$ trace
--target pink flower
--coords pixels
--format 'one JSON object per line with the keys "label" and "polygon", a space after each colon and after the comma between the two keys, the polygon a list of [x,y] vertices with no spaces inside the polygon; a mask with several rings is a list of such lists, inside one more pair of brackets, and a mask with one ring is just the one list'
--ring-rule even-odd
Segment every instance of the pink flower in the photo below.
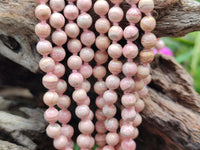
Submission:
{"label": "pink flower", "polygon": [[[165,55],[173,56],[173,52],[167,47],[163,47],[165,48],[162,48],[159,52],[160,53],[164,54]],[[158,53],[158,49],[157,51],[157,49],[154,49],[154,54]]]}

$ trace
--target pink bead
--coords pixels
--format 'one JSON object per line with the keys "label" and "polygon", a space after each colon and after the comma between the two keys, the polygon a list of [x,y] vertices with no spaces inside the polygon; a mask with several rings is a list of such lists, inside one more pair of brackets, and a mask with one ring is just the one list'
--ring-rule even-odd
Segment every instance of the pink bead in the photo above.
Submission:
{"label": "pink bead", "polygon": [[94,50],[90,48],[86,47],[82,48],[79,54],[82,60],[86,62],[90,62],[94,57]]}
{"label": "pink bead", "polygon": [[105,103],[103,97],[99,96],[97,97],[95,102],[98,108],[102,109]]}
{"label": "pink bead", "polygon": [[90,149],[94,146],[94,140],[91,136],[82,134],[80,134],[77,138],[77,143],[81,148],[85,148]]}
{"label": "pink bead", "polygon": [[83,78],[81,74],[79,73],[71,73],[68,78],[68,81],[71,86],[75,88],[76,88],[81,86],[83,82]]}
{"label": "pink bead", "polygon": [[75,110],[76,116],[81,119],[85,118],[89,115],[90,111],[90,108],[86,105],[79,105],[81,106],[77,106]]}
{"label": "pink bead", "polygon": [[121,113],[122,119],[125,121],[129,122],[134,120],[136,116],[136,112],[134,107],[129,107],[131,108],[124,108]]}
{"label": "pink bead", "polygon": [[93,120],[94,116],[94,114],[90,109],[90,112],[86,119],[91,120]]}
{"label": "pink bead", "polygon": [[55,63],[53,59],[49,57],[45,57],[41,59],[39,63],[39,66],[42,71],[47,72],[52,72],[53,71],[55,67]]}
{"label": "pink bead", "polygon": [[116,23],[120,22],[122,19],[124,14],[122,9],[119,7],[114,6],[114,7],[111,8],[108,13],[108,16],[111,22]]}
{"label": "pink bead", "polygon": [[60,135],[60,136],[54,139],[53,144],[56,149],[60,149],[64,148],[67,144],[68,140],[67,139],[64,135]]}
{"label": "pink bead", "polygon": [[109,38],[105,35],[99,35],[96,39],[95,43],[97,48],[101,50],[105,50],[110,46],[110,42]]}
{"label": "pink bead", "polygon": [[76,4],[78,8],[82,11],[86,11],[85,12],[89,10],[92,6],[92,0],[77,0],[77,4]]}
{"label": "pink bead", "polygon": [[[128,9],[128,10],[126,14],[126,18],[128,22],[136,24],[137,23],[141,20],[142,15],[139,9],[137,8],[132,8]],[[133,1],[131,0],[126,0],[129,1]],[[139,0],[135,0],[137,1]]]}
{"label": "pink bead", "polygon": [[80,38],[82,43],[86,46],[91,46],[95,41],[95,36],[94,32],[87,30],[89,31],[86,31],[82,32],[81,37]]}
{"label": "pink bead", "polygon": [[52,50],[52,45],[49,41],[45,40],[41,40],[43,41],[39,41],[36,46],[37,52],[42,55],[46,55],[50,54],[50,53]]}
{"label": "pink bead", "polygon": [[65,32],[69,37],[74,38],[75,38],[79,35],[80,31],[80,30],[77,24],[75,23],[68,23],[65,27]]}
{"label": "pink bead", "polygon": [[98,32],[103,34],[107,33],[110,28],[110,22],[105,18],[99,18],[95,23],[95,28],[97,31]]}
{"label": "pink bead", "polygon": [[83,89],[78,89],[74,91],[72,95],[73,98],[75,102],[80,103],[84,101],[87,97],[87,94],[85,90]]}
{"label": "pink bead", "polygon": [[66,109],[70,106],[71,102],[70,98],[68,97],[70,96],[64,95],[62,97],[61,95],[58,99],[57,106],[62,109],[66,108]]}
{"label": "pink bead", "polygon": [[59,63],[57,63],[54,68],[53,73],[54,74],[59,78],[63,76],[65,73],[65,66],[63,64]]}
{"label": "pink bead", "polygon": [[57,104],[59,97],[57,93],[52,91],[49,91],[45,93],[43,97],[43,100],[45,104],[49,106],[53,106]]}
{"label": "pink bead", "polygon": [[107,87],[104,81],[97,81],[94,85],[94,90],[98,95],[102,95],[107,89]]}
{"label": "pink bead", "polygon": [[137,67],[137,72],[136,76],[140,79],[144,79],[145,78],[150,74],[150,70],[148,66],[140,65]]}
{"label": "pink bead", "polygon": [[115,148],[113,146],[107,145],[105,146],[104,146],[102,150],[115,150]]}
{"label": "pink bead", "polygon": [[80,14],[77,19],[77,23],[80,28],[84,29],[88,29],[92,24],[92,18],[89,14],[85,13],[81,14]]}
{"label": "pink bead", "polygon": [[66,54],[66,53],[64,49],[65,48],[59,47],[54,47],[52,50],[50,56],[51,54],[52,59],[54,59],[56,61],[61,61],[65,58]]}
{"label": "pink bead", "polygon": [[136,4],[140,1],[138,0],[126,0],[127,3],[131,5]]}
{"label": "pink bead", "polygon": [[122,62],[117,60],[111,60],[108,65],[108,67],[109,71],[113,74],[119,74],[122,70]]}
{"label": "pink bead", "polygon": [[144,81],[139,79],[135,79],[135,86],[134,91],[139,91],[145,86]]}
{"label": "pink bead", "polygon": [[112,105],[108,106],[110,105],[105,105],[102,110],[103,110],[104,115],[108,118],[111,118],[116,114],[117,110],[115,106],[116,105]]}
{"label": "pink bead", "polygon": [[103,96],[105,103],[109,105],[113,104],[117,101],[118,97],[117,93],[114,91],[112,91],[108,90],[104,92]]}
{"label": "pink bead", "polygon": [[119,137],[118,133],[108,133],[106,136],[106,140],[108,145],[115,146],[119,143]]}
{"label": "pink bead", "polygon": [[142,98],[143,98],[147,96],[148,92],[148,88],[145,86],[142,90],[138,91],[138,93],[141,99]]}
{"label": "pink bead", "polygon": [[121,97],[121,101],[123,105],[123,106],[127,107],[131,107],[135,105],[136,101],[136,98],[134,94],[128,93],[130,94],[126,94]]}
{"label": "pink bead", "polygon": [[155,47],[157,50],[160,50],[165,47],[165,44],[163,40],[162,39],[158,39],[156,44]]}
{"label": "pink bead", "polygon": [[46,23],[38,23],[35,27],[35,32],[38,37],[42,38],[46,38],[50,35],[51,31],[51,27]]}
{"label": "pink bead", "polygon": [[139,126],[142,122],[142,118],[140,114],[137,114],[136,117],[132,123],[134,127],[135,127]]}
{"label": "pink bead", "polygon": [[82,74],[83,78],[89,78],[92,74],[93,71],[91,66],[88,64],[83,64],[79,70],[80,73]]}
{"label": "pink bead", "polygon": [[57,83],[56,89],[55,89],[58,94],[63,94],[67,89],[67,84],[65,80],[61,79],[59,79],[58,84]]}
{"label": "pink bead", "polygon": [[124,57],[129,58],[131,59],[136,57],[138,54],[138,48],[135,44],[131,43],[130,44],[126,44],[123,49],[123,53]]}
{"label": "pink bead", "polygon": [[51,13],[51,12],[50,8],[46,5],[45,4],[42,4],[38,5],[35,9],[35,16],[40,20],[46,20],[50,17]]}
{"label": "pink bead", "polygon": [[54,31],[51,37],[54,44],[59,45],[57,46],[61,46],[66,43],[67,39],[66,33],[65,32],[61,30],[62,31]]}
{"label": "pink bead", "polygon": [[140,22],[140,27],[141,27],[143,31],[150,32],[155,29],[156,25],[156,19],[155,21],[154,17],[150,16],[145,16],[145,18],[144,16]]}
{"label": "pink bead", "polygon": [[122,39],[123,35],[123,29],[119,26],[112,26],[109,30],[108,35],[110,39],[114,41],[118,41]]}
{"label": "pink bead", "polygon": [[125,92],[129,92],[133,91],[134,87],[135,87],[135,83],[133,79],[128,77],[126,77],[122,79],[120,83],[120,87],[122,91],[123,90]]}
{"label": "pink bead", "polygon": [[81,133],[86,134],[92,134],[94,130],[94,126],[91,120],[83,120],[79,122],[78,127]]}
{"label": "pink bead", "polygon": [[82,46],[81,42],[77,39],[72,39],[68,41],[67,46],[68,50],[72,53],[77,53],[81,50]]}
{"label": "pink bead", "polygon": [[111,132],[116,132],[118,128],[119,124],[117,119],[116,118],[112,118],[110,119],[106,119],[104,123],[107,130]]}
{"label": "pink bead", "polygon": [[70,4],[71,5],[66,5],[66,7],[64,9],[64,16],[69,20],[74,20],[78,17],[79,13],[79,12],[78,8],[74,5]]}
{"label": "pink bead", "polygon": [[123,65],[122,70],[122,71],[125,76],[130,76],[128,77],[134,76],[137,72],[137,65],[133,62],[127,62]]}
{"label": "pink bead", "polygon": [[152,0],[140,0],[138,4],[138,8],[144,13],[148,13],[152,11],[154,8],[154,1]]}
{"label": "pink bead", "polygon": [[146,85],[150,83],[151,81],[151,75],[148,75],[147,77],[143,79],[143,80]]}
{"label": "pink bead", "polygon": [[123,2],[123,0],[109,0],[114,4],[119,4]]}
{"label": "pink bead", "polygon": [[109,75],[106,79],[106,85],[108,88],[113,90],[118,88],[120,84],[120,78],[117,76],[113,75]]}
{"label": "pink bead", "polygon": [[61,134],[65,136],[70,139],[70,137],[71,139],[74,133],[74,128],[70,125],[66,125],[62,127],[61,130]]}
{"label": "pink bead", "polygon": [[117,59],[121,57],[122,53],[122,46],[120,44],[116,43],[117,44],[111,44],[108,49],[108,52],[109,56],[113,58],[113,59]]}
{"label": "pink bead", "polygon": [[49,21],[51,26],[54,28],[59,29],[57,28],[62,28],[64,25],[65,24],[65,20],[64,16],[60,13],[53,13],[50,17]]}
{"label": "pink bead", "polygon": [[85,80],[84,81],[81,86],[80,88],[84,89],[86,92],[89,92],[91,88],[91,85],[89,81]]}
{"label": "pink bead", "polygon": [[104,134],[98,134],[98,132],[95,136],[95,139],[96,143],[99,147],[103,147],[106,143],[106,135]]}
{"label": "pink bead", "polygon": [[56,75],[52,74],[47,74],[42,78],[42,82],[45,88],[50,89],[55,89],[58,82],[58,77]]}
{"label": "pink bead", "polygon": [[47,122],[52,122],[53,123],[57,121],[58,119],[58,114],[59,116],[58,110],[53,107],[51,107],[47,109],[44,114],[44,117]]}
{"label": "pink bead", "polygon": [[145,105],[143,100],[140,99],[136,101],[138,102],[135,103],[135,110],[138,114],[140,112],[144,109]]}
{"label": "pink bead", "polygon": [[47,135],[51,138],[55,138],[60,135],[61,131],[61,126],[59,124],[55,123],[56,124],[49,124],[46,129],[46,131]]}
{"label": "pink bead", "polygon": [[124,150],[135,150],[136,148],[136,143],[131,139],[126,139],[124,140],[123,140],[121,144],[121,148]]}
{"label": "pink bead", "polygon": [[157,42],[157,40],[156,36],[152,33],[146,33],[148,34],[144,34],[141,39],[141,44],[146,48],[151,48],[155,46]]}
{"label": "pink bead", "polygon": [[107,14],[109,10],[109,6],[108,2],[103,0],[98,0],[100,1],[96,1],[93,8],[96,14],[100,16],[103,16]]}
{"label": "pink bead", "polygon": [[106,118],[103,113],[101,109],[98,109],[95,113],[96,119],[99,121],[104,121]]}
{"label": "pink bead", "polygon": [[59,12],[63,10],[65,6],[65,1],[63,0],[50,0],[49,5],[50,3],[50,7],[51,7],[53,11],[59,11]]}
{"label": "pink bead", "polygon": [[105,133],[107,130],[106,129],[103,121],[97,121],[95,125],[95,130],[96,128],[97,133]]}
{"label": "pink bead", "polygon": [[71,113],[66,109],[62,109],[64,110],[60,110],[59,113],[58,121],[63,124],[67,124],[71,119]]}
{"label": "pink bead", "polygon": [[106,51],[103,51],[99,50],[95,52],[94,60],[99,64],[104,64],[108,59],[108,55]]}
{"label": "pink bead", "polygon": [[134,41],[138,38],[139,34],[139,32],[137,28],[138,27],[133,26],[129,25],[131,26],[127,26],[124,30],[124,38],[129,41]]}
{"label": "pink bead", "polygon": [[132,138],[132,139],[136,139],[138,137],[139,133],[139,132],[138,128],[135,128],[135,132],[133,137]]}
{"label": "pink bead", "polygon": [[80,69],[82,65],[82,61],[80,57],[76,55],[73,55],[69,57],[67,61],[67,63],[68,67],[72,70],[76,70]]}
{"label": "pink bead", "polygon": [[93,73],[94,77],[98,79],[99,79],[103,78],[106,74],[106,70],[104,66],[96,66],[95,68],[94,66]]}
{"label": "pink bead", "polygon": [[121,136],[127,138],[131,138],[134,134],[134,127],[133,126],[129,124],[125,124],[124,126],[123,124],[120,130],[120,132]]}

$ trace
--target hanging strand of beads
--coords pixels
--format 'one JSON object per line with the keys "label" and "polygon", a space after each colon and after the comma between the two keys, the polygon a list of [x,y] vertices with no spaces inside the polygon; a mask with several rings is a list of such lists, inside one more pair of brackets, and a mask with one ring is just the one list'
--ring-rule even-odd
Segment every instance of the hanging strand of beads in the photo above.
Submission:
{"label": "hanging strand of beads", "polygon": [[[46,131],[48,136],[54,139],[54,147],[58,149],[63,148],[67,145],[68,140],[65,136],[61,134],[61,127],[57,122],[60,116],[58,110],[53,107],[58,103],[59,97],[59,96],[56,91],[60,93],[63,93],[60,91],[65,91],[65,90],[67,86],[62,80],[59,80],[59,77],[63,75],[61,74],[57,74],[56,72],[56,68],[55,68],[58,64],[54,57],[53,53],[52,45],[49,41],[45,40],[50,34],[51,33],[51,29],[49,25],[48,25],[46,21],[50,17],[51,21],[50,22],[52,26],[59,29],[61,27],[55,26],[54,22],[58,20],[61,20],[57,22],[64,25],[64,19],[58,19],[58,15],[51,14],[50,8],[45,4],[49,1],[47,0],[39,0],[36,2],[40,3],[37,7],[35,11],[36,18],[37,17],[41,22],[39,23],[35,26],[35,30],[36,34],[40,39],[36,47],[39,54],[44,55],[39,64],[41,70],[47,73],[42,79],[43,84],[49,91],[45,93],[43,99],[45,104],[50,107],[45,111],[44,117],[46,121],[50,123],[47,128]],[[60,65],[62,69],[60,69],[64,72],[66,72],[62,70],[65,69]],[[58,42],[60,46],[62,44],[57,41],[55,42],[57,43]],[[64,40],[67,40],[66,36]],[[47,56],[51,54],[51,57]]]}
{"label": "hanging strand of beads", "polygon": [[[105,146],[106,142],[106,136],[105,132],[107,131],[105,127],[104,122],[106,118],[103,113],[102,110],[104,103],[103,94],[107,89],[106,83],[103,80],[106,74],[106,68],[101,64],[103,64],[107,61],[108,57],[106,50],[110,44],[110,41],[106,35],[105,35],[108,31],[110,27],[110,23],[106,17],[104,16],[108,13],[109,9],[109,5],[107,1],[103,0],[97,0],[94,5],[94,10],[96,14],[100,16],[100,17],[95,23],[95,27],[96,31],[100,34],[97,38],[96,42],[96,46],[99,50],[98,49],[95,53],[95,57],[96,65],[93,70],[93,74],[97,81],[94,85],[94,91],[99,95],[96,99],[96,104],[98,108],[95,114],[97,121],[95,125],[95,130],[96,128],[97,133],[95,137],[95,141],[98,146],[99,149],[101,149]],[[102,40],[106,41],[105,42],[104,45],[100,45]]]}

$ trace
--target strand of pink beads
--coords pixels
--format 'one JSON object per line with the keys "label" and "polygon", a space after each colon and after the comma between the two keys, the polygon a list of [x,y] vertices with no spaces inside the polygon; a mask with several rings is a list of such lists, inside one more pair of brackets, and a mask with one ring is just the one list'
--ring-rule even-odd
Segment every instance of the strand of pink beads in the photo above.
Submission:
{"label": "strand of pink beads", "polygon": [[[95,130],[96,128],[97,133],[95,137],[95,141],[98,146],[97,150],[99,149],[99,150],[103,148],[106,144],[106,131],[107,131],[105,127],[104,122],[106,118],[103,113],[102,109],[104,105],[103,93],[107,90],[106,82],[102,79],[105,77],[106,73],[106,69],[103,65],[108,59],[108,55],[106,51],[106,50],[110,44],[110,41],[106,35],[105,35],[108,31],[110,27],[110,23],[106,17],[104,16],[108,13],[109,9],[109,5],[107,1],[105,0],[97,0],[94,4],[93,8],[95,13],[101,17],[95,22],[95,28],[99,35],[97,38],[96,42],[96,46],[99,50],[98,49],[95,53],[95,57],[96,65],[93,70],[93,74],[97,81],[94,85],[94,91],[99,95],[96,99],[96,104],[98,108],[95,114],[97,121],[95,125]],[[104,45],[101,44],[102,40],[104,43]]]}
{"label": "strand of pink beads", "polygon": [[[62,134],[61,133],[61,126],[57,123],[55,123],[59,120],[60,122],[63,118],[65,119],[67,118],[63,117],[62,111],[58,112],[59,111],[53,107],[58,103],[59,99],[59,94],[61,97],[65,90],[66,90],[67,86],[66,82],[63,80],[59,79],[64,73],[64,67],[63,65],[58,63],[64,56],[65,58],[65,52],[61,51],[61,55],[58,51],[59,57],[56,57],[57,53],[52,46],[52,45],[49,41],[45,40],[50,34],[51,33],[51,29],[49,25],[48,25],[46,21],[50,18],[50,22],[51,26],[56,28],[59,33],[56,33],[56,30],[52,36],[52,41],[56,44],[58,44],[60,48],[63,42],[65,43],[67,39],[66,35],[64,35],[64,39],[60,41],[54,38],[60,33],[59,30],[64,24],[64,19],[63,19],[61,14],[56,14],[56,12],[54,12],[51,16],[51,9],[45,4],[49,1],[47,0],[36,0],[39,4],[36,9],[35,12],[36,17],[42,22],[38,23],[35,27],[35,31],[40,40],[37,45],[37,50],[39,54],[43,55],[43,57],[40,61],[39,65],[41,70],[47,73],[43,78],[42,80],[44,87],[46,87],[49,91],[45,93],[43,99],[45,104],[50,107],[45,111],[44,117],[46,121],[50,123],[47,128],[46,131],[48,136],[54,139],[54,147],[58,149],[64,148],[67,145],[68,141],[66,137]],[[51,8],[56,11],[56,8],[52,4]],[[55,24],[56,21],[60,19],[59,24]],[[51,54],[51,57],[47,56]],[[68,115],[70,116],[70,112]]]}
{"label": "strand of pink beads", "polygon": [[119,26],[119,22],[123,19],[124,14],[122,9],[118,6],[124,1],[122,0],[111,0],[111,2],[115,5],[109,10],[108,15],[109,20],[113,23],[113,25],[109,30],[108,35],[112,42],[108,49],[108,54],[113,59],[109,62],[108,67],[109,70],[112,74],[107,77],[106,80],[106,85],[108,89],[108,90],[104,92],[103,97],[105,104],[103,108],[103,113],[106,117],[107,118],[104,123],[107,130],[109,131],[106,136],[106,141],[108,145],[104,146],[103,150],[114,150],[116,145],[119,143],[119,134],[117,133],[118,125],[119,125],[118,120],[114,117],[116,113],[117,110],[114,104],[117,102],[118,96],[118,95],[115,90],[119,87],[120,83],[120,79],[118,75],[122,70],[122,62],[118,60],[122,55],[122,46],[116,42],[122,39],[123,35],[123,29]]}

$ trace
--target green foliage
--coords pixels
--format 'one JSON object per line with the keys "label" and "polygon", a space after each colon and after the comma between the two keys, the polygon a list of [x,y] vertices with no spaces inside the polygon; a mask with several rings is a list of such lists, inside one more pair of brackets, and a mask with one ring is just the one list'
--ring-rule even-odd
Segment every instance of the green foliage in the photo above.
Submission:
{"label": "green foliage", "polygon": [[[74,149],[72,150],[80,150],[79,146],[75,143]],[[93,150],[94,150],[98,147],[97,146],[96,144],[93,148]]]}
{"label": "green foliage", "polygon": [[177,38],[163,38],[167,47],[168,47],[173,51],[175,59],[179,63],[190,73],[194,80],[194,86],[196,90],[196,91],[200,93],[200,53],[200,32],[192,32],[183,37]]}

